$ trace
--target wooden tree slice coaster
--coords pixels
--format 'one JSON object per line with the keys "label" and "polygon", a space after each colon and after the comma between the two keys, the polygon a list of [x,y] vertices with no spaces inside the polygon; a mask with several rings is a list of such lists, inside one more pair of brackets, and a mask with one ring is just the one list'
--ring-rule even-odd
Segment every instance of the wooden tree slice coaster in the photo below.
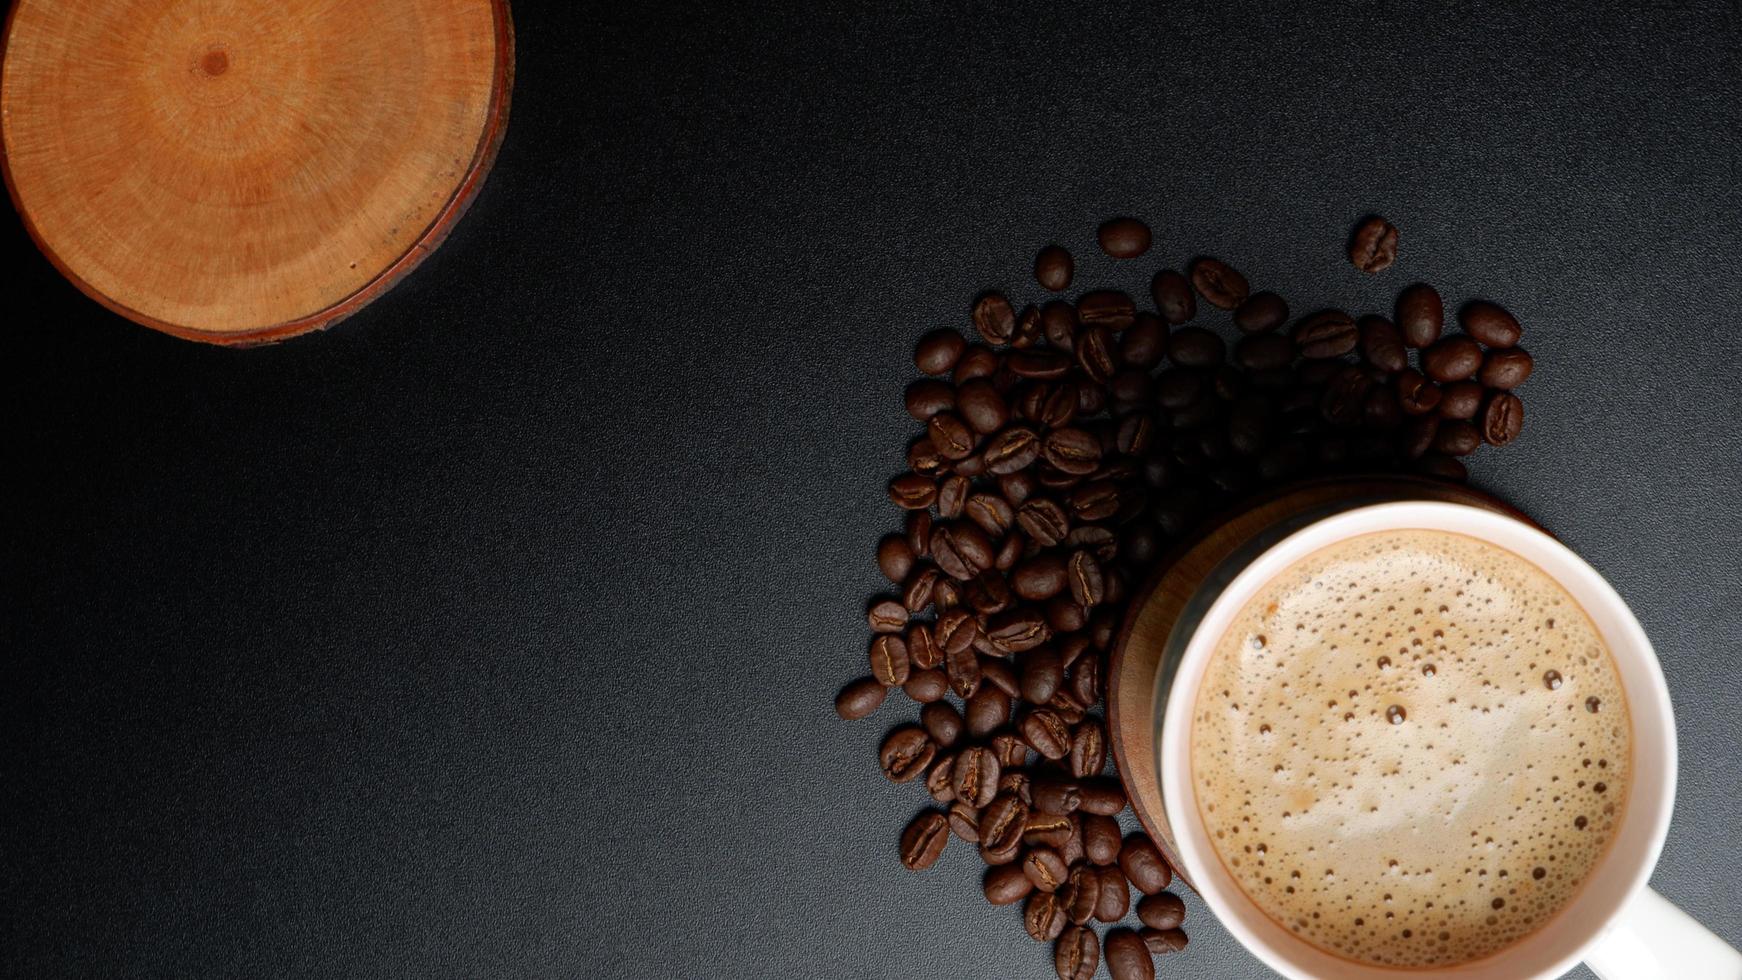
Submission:
{"label": "wooden tree slice coaster", "polygon": [[1160,705],[1155,702],[1156,677],[1178,617],[1206,579],[1227,557],[1278,525],[1311,512],[1399,500],[1433,500],[1460,503],[1502,512],[1536,526],[1528,517],[1493,496],[1466,486],[1408,476],[1376,476],[1361,478],[1326,478],[1286,487],[1260,497],[1207,526],[1198,536],[1179,542],[1158,564],[1149,579],[1136,593],[1110,655],[1107,682],[1107,723],[1116,762],[1132,807],[1144,827],[1186,883],[1174,840],[1165,832],[1164,805],[1155,768],[1155,738]]}
{"label": "wooden tree slice coaster", "polygon": [[17,0],[7,19],[0,89],[1,170],[24,226],[55,267],[92,298],[130,319],[180,337],[218,343],[260,343],[331,325],[383,293],[440,243],[482,184],[504,133],[513,73],[513,37],[506,0]]}

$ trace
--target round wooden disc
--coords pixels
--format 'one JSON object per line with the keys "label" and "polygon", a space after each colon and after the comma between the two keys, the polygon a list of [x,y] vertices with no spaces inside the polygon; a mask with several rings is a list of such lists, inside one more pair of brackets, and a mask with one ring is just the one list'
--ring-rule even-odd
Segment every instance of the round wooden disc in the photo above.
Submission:
{"label": "round wooden disc", "polygon": [[440,242],[478,189],[502,138],[512,80],[512,30],[505,0],[17,0],[7,21],[0,98],[6,184],[30,234],[57,268],[91,297],[133,320],[182,337],[222,343],[261,342],[327,326],[360,308],[403,276]]}
{"label": "round wooden disc", "polygon": [[1177,619],[1205,579],[1222,561],[1263,532],[1291,518],[1328,507],[1346,508],[1396,500],[1434,500],[1460,503],[1503,512],[1535,526],[1528,517],[1493,496],[1466,486],[1408,476],[1378,476],[1363,478],[1328,478],[1302,483],[1261,496],[1173,547],[1135,596],[1109,658],[1107,686],[1107,722],[1116,763],[1132,807],[1144,827],[1186,884],[1175,841],[1166,831],[1165,812],[1154,762],[1158,705],[1155,700],[1157,673]]}

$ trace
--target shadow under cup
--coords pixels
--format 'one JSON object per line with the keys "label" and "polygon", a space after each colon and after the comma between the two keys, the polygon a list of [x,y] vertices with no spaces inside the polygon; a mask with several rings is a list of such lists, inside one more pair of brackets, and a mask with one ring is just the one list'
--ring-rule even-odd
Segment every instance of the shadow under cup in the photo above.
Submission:
{"label": "shadow under cup", "polygon": [[[1381,504],[1300,520],[1276,531],[1228,559],[1184,609],[1181,628],[1173,630],[1175,647],[1164,651],[1157,683],[1157,762],[1165,811],[1164,833],[1183,862],[1185,874],[1226,928],[1254,954],[1284,975],[1306,977],[1340,976],[1370,980],[1430,975],[1466,978],[1556,977],[1580,960],[1634,894],[1644,887],[1662,847],[1674,800],[1676,753],[1672,710],[1660,666],[1645,634],[1624,601],[1595,570],[1559,542],[1514,518],[1468,506],[1431,501]],[[1632,735],[1632,780],[1615,839],[1573,899],[1537,931],[1485,958],[1431,969],[1382,967],[1347,960],[1309,944],[1269,918],[1240,888],[1222,865],[1199,818],[1191,766],[1190,723],[1198,688],[1217,642],[1248,601],[1265,584],[1299,560],[1330,545],[1355,536],[1397,530],[1435,530],[1464,534],[1509,550],[1552,576],[1582,606],[1610,651],[1627,698]]]}

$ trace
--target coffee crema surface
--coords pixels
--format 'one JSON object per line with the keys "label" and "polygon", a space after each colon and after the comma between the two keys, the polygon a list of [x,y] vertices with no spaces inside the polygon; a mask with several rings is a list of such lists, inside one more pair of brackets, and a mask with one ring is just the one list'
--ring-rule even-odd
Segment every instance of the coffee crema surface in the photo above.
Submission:
{"label": "coffee crema surface", "polygon": [[1604,642],[1577,601],[1545,571],[1497,545],[1445,531],[1409,530],[1369,534],[1334,544],[1297,562],[1257,591],[1217,644],[1193,709],[1191,755],[1198,807],[1219,858],[1245,894],[1275,922],[1322,950],[1355,962],[1419,968],[1458,964],[1489,956],[1540,928],[1572,900],[1615,836],[1628,797],[1632,730],[1618,673]]}

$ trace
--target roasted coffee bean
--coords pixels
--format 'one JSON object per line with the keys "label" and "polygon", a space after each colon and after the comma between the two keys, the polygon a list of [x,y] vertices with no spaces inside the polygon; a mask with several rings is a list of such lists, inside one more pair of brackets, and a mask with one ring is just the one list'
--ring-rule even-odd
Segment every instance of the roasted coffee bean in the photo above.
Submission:
{"label": "roasted coffee bean", "polygon": [[1029,805],[1019,797],[1011,794],[1000,794],[982,810],[978,830],[982,849],[995,855],[1013,854],[1020,848],[1021,840],[1029,810]]}
{"label": "roasted coffee bean", "polygon": [[908,622],[908,609],[895,600],[886,599],[874,603],[869,609],[867,615],[868,624],[874,633],[899,633],[906,629]]}
{"label": "roasted coffee bean", "polygon": [[1356,349],[1360,333],[1353,318],[1347,312],[1331,309],[1315,313],[1298,322],[1292,331],[1292,338],[1302,357],[1313,360],[1339,358]]}
{"label": "roasted coffee bean", "polygon": [[933,589],[931,599],[932,607],[940,613],[953,609],[962,604],[962,594],[960,586],[953,580],[947,577],[940,577]]}
{"label": "roasted coffee bean", "polygon": [[1108,932],[1105,938],[1105,959],[1111,980],[1154,980],[1155,970],[1150,951],[1144,941],[1137,933],[1127,929],[1116,929]]}
{"label": "roasted coffee bean", "polygon": [[1034,649],[1050,640],[1051,632],[1043,613],[1035,609],[1019,607],[999,613],[988,620],[984,633],[1001,650],[1011,653],[1018,653]]}
{"label": "roasted coffee bean", "polygon": [[900,853],[902,862],[909,870],[918,871],[930,867],[937,859],[943,850],[949,836],[948,820],[942,812],[928,809],[908,825],[901,838]]}
{"label": "roasted coffee bean", "polygon": [[907,612],[918,613],[932,604],[935,589],[940,577],[940,571],[934,567],[923,567],[910,576],[903,588],[903,601]]}
{"label": "roasted coffee bean", "polygon": [[1196,311],[1196,299],[1190,283],[1184,275],[1174,269],[1162,269],[1152,278],[1151,295],[1157,311],[1168,324],[1177,325],[1187,322],[1194,318]]}
{"label": "roasted coffee bean", "polygon": [[1441,297],[1433,287],[1424,283],[1418,283],[1408,287],[1400,293],[1396,305],[1396,321],[1405,343],[1412,348],[1427,348],[1440,338],[1443,329],[1444,313]]}
{"label": "roasted coffee bean", "polygon": [[1020,697],[1031,704],[1045,703],[1059,688],[1063,681],[1064,675],[1061,656],[1057,650],[1042,646],[1026,654],[1022,660],[1020,671]]}
{"label": "roasted coffee bean", "polygon": [[1024,833],[1024,843],[1030,845],[1042,845],[1062,850],[1066,846],[1072,834],[1077,833],[1077,822],[1071,814],[1057,814],[1041,812],[1031,798],[1031,810]]}
{"label": "roasted coffee bean", "polygon": [[[1113,637],[1119,626],[1119,614],[1114,610],[1100,609],[1091,614],[1091,622],[1089,626],[1091,640],[1097,649],[1104,651],[1109,648]],[[1103,561],[1112,561],[1112,555],[1096,554]]]}
{"label": "roasted coffee bean", "polygon": [[[996,797],[1001,768],[993,752],[986,747],[970,747],[958,754],[953,765],[952,780],[956,798],[976,807],[984,807]],[[971,729],[973,708],[970,702],[969,711]],[[992,695],[1001,699],[1005,696],[993,690]],[[988,693],[984,690],[975,695],[976,699]]]}
{"label": "roasted coffee bean", "polygon": [[995,570],[989,570],[980,574],[968,582],[964,590],[964,599],[969,608],[982,615],[991,615],[1004,610],[1012,605],[1014,597],[1002,573]]}
{"label": "roasted coffee bean", "polygon": [[[1055,892],[1066,884],[1069,869],[1058,851],[1050,847],[1039,846],[1031,848],[1023,858],[1021,865],[1025,873],[1038,890],[1044,892]],[[1060,908],[1061,916],[1064,910]]]}
{"label": "roasted coffee bean", "polygon": [[1096,480],[1073,489],[1067,499],[1071,515],[1079,521],[1088,522],[1101,521],[1112,517],[1118,512],[1121,502],[1119,485],[1110,480]]}
{"label": "roasted coffee bean", "polygon": [[1015,523],[1015,509],[1003,499],[992,494],[978,493],[968,498],[964,508],[964,514],[990,536],[1002,538]]}
{"label": "roasted coffee bean", "polygon": [[1099,902],[1100,885],[1098,869],[1087,865],[1077,864],[1071,867],[1066,886],[1058,893],[1065,908],[1067,917],[1072,924],[1082,926],[1092,921]]}
{"label": "roasted coffee bean", "polygon": [[1045,758],[1056,761],[1063,758],[1068,753],[1070,746],[1070,728],[1057,713],[1049,708],[1035,708],[1027,713],[1018,726],[1019,732],[1028,745]]}
{"label": "roasted coffee bean", "polygon": [[1129,886],[1124,875],[1116,865],[1107,865],[1096,870],[1100,880],[1100,893],[1095,915],[1101,922],[1116,923],[1125,917],[1130,908]]}
{"label": "roasted coffee bean", "polygon": [[950,471],[951,461],[940,454],[928,436],[917,439],[910,445],[908,455],[908,465],[913,472],[925,478],[934,479]]}
{"label": "roasted coffee bean", "polygon": [[1173,332],[1168,340],[1168,359],[1180,367],[1198,369],[1212,368],[1222,363],[1226,355],[1226,345],[1220,336],[1207,329],[1199,327],[1186,327]]}
{"label": "roasted coffee bean", "polygon": [[1032,430],[1022,426],[1010,426],[992,437],[988,442],[983,454],[987,470],[993,474],[1002,475],[1013,473],[1031,465],[1040,454],[1041,438]]}
{"label": "roasted coffee bean", "polygon": [[1062,933],[1055,947],[1054,956],[1055,971],[1059,980],[1092,980],[1098,967],[1100,958],[1098,938],[1091,930],[1078,926],[1072,926]]}
{"label": "roasted coffee bean", "polygon": [[899,506],[905,509],[914,510],[929,508],[936,498],[937,492],[937,481],[916,473],[907,473],[892,480],[889,485],[888,492],[890,499]]}
{"label": "roasted coffee bean", "polygon": [[1522,401],[1509,391],[1497,391],[1490,394],[1482,412],[1480,433],[1483,441],[1495,446],[1504,446],[1516,439],[1521,430],[1523,419]]}
{"label": "roasted coffee bean", "polygon": [[[999,782],[999,792],[1014,794],[1032,806],[1029,776],[1023,770],[1007,770],[1002,773]],[[1031,809],[1031,824],[1033,814]],[[1025,823],[1025,838],[1027,825]]]}
{"label": "roasted coffee bean", "polygon": [[950,460],[960,460],[972,455],[977,443],[977,435],[954,413],[938,413],[927,422],[928,437],[941,455]]}
{"label": "roasted coffee bean", "polygon": [[933,522],[929,512],[924,510],[914,510],[905,517],[905,535],[916,557],[922,558],[930,556],[930,537]]}
{"label": "roasted coffee bean", "polygon": [[1104,728],[1098,721],[1084,721],[1077,729],[1073,736],[1068,769],[1077,780],[1098,776],[1106,765],[1106,744]]}
{"label": "roasted coffee bean", "polygon": [[1407,459],[1419,459],[1432,447],[1440,425],[1440,419],[1435,415],[1416,416],[1405,428],[1400,446],[1401,454]]}
{"label": "roasted coffee bean", "polygon": [[1007,573],[1030,551],[1029,542],[1020,532],[1013,531],[1004,537],[995,555],[994,566],[998,571]]}
{"label": "roasted coffee bean", "polygon": [[1146,928],[1140,931],[1139,935],[1152,955],[1159,956],[1183,950],[1188,945],[1188,936],[1184,931],[1178,928],[1163,930]]}
{"label": "roasted coffee bean", "polygon": [[1183,923],[1186,912],[1185,905],[1178,895],[1169,892],[1149,893],[1138,902],[1136,909],[1139,919],[1149,928],[1162,931],[1180,928]]}
{"label": "roasted coffee bean", "polygon": [[1044,289],[1056,292],[1064,290],[1071,284],[1074,268],[1074,261],[1069,251],[1059,245],[1048,245],[1040,250],[1034,262],[1033,273],[1036,280]]}
{"label": "roasted coffee bean", "polygon": [[916,558],[911,545],[902,534],[892,534],[880,539],[877,550],[877,564],[883,575],[893,583],[900,584],[904,582],[915,564]]}
{"label": "roasted coffee bean", "polygon": [[1008,864],[994,867],[988,870],[983,883],[983,892],[988,902],[996,906],[1010,905],[1025,899],[1034,889],[1033,882],[1028,878],[1020,864]]}
{"label": "roasted coffee bean", "polygon": [[1034,809],[1040,812],[1058,815],[1069,815],[1080,807],[1080,793],[1077,784],[1073,781],[1057,778],[1049,778],[1035,781],[1030,785]]}
{"label": "roasted coffee bean", "polygon": [[969,733],[977,738],[986,736],[1008,722],[1011,715],[1011,697],[994,685],[984,684],[964,703]]}
{"label": "roasted coffee bean", "polygon": [[1044,552],[1016,566],[1011,577],[1011,584],[1017,595],[1027,600],[1038,601],[1050,598],[1067,587],[1065,556],[1051,552]]}
{"label": "roasted coffee bean", "polygon": [[1460,320],[1466,333],[1480,343],[1491,348],[1510,348],[1517,346],[1522,334],[1522,330],[1516,318],[1506,310],[1498,305],[1487,301],[1475,301],[1466,305],[1460,312]]}
{"label": "roasted coffee bean", "polygon": [[1416,465],[1416,471],[1425,475],[1458,482],[1466,481],[1468,477],[1467,469],[1458,459],[1438,453],[1429,453],[1421,458]]}
{"label": "roasted coffee bean", "polygon": [[1249,371],[1262,371],[1285,368],[1294,360],[1295,348],[1293,342],[1288,338],[1276,333],[1256,333],[1241,338],[1235,345],[1234,356],[1235,362]]}
{"label": "roasted coffee bean", "polygon": [[1085,294],[1077,301],[1077,319],[1082,328],[1103,326],[1115,333],[1125,330],[1133,324],[1136,313],[1135,303],[1126,293],[1112,290],[1097,290]]}
{"label": "roasted coffee bean", "polygon": [[953,755],[944,754],[937,757],[928,772],[925,780],[927,791],[934,800],[941,804],[949,804],[956,800],[953,773],[953,767],[955,759]]}
{"label": "roasted coffee bean", "polygon": [[1067,375],[1073,365],[1072,359],[1062,352],[1039,350],[1017,350],[1009,355],[1007,363],[1012,373],[1018,377],[1045,380],[1054,380]]}
{"label": "roasted coffee bean", "polygon": [[1253,334],[1273,331],[1287,321],[1289,309],[1283,299],[1273,292],[1265,291],[1253,294],[1237,307],[1233,317],[1236,327],[1245,334]]}
{"label": "roasted coffee bean", "polygon": [[1075,528],[1065,537],[1064,544],[1071,549],[1087,550],[1101,562],[1112,562],[1117,556],[1117,537],[1112,531],[1104,527],[1089,525]]}
{"label": "roasted coffee bean", "polygon": [[898,686],[904,684],[909,677],[911,665],[905,643],[898,635],[879,635],[871,643],[869,656],[873,677],[886,686]]}
{"label": "roasted coffee bean", "polygon": [[967,341],[956,331],[949,328],[940,328],[924,335],[916,346],[914,360],[916,367],[923,373],[930,375],[940,375],[949,373],[967,347]]}
{"label": "roasted coffee bean", "polygon": [[1204,299],[1220,309],[1233,310],[1249,297],[1249,286],[1244,276],[1221,261],[1208,257],[1200,257],[1191,264],[1189,271],[1192,284]]}
{"label": "roasted coffee bean", "polygon": [[1154,314],[1142,311],[1135,318],[1133,324],[1119,339],[1118,362],[1128,367],[1147,370],[1159,364],[1165,353],[1168,339],[1166,322]]}
{"label": "roasted coffee bean", "polygon": [[1085,475],[1093,472],[1100,463],[1102,452],[1099,440],[1082,428],[1063,428],[1051,432],[1044,441],[1041,453],[1046,462],[1061,472],[1074,475]]}
{"label": "roasted coffee bean", "polygon": [[988,379],[973,379],[957,389],[955,397],[956,412],[976,433],[989,434],[1000,430],[1009,420],[1009,410],[1004,398]]}
{"label": "roasted coffee bean", "polygon": [[1146,454],[1153,442],[1156,430],[1152,416],[1144,412],[1137,412],[1127,416],[1121,421],[1116,437],[1116,447],[1120,453],[1131,456],[1141,456]]}
{"label": "roasted coffee bean", "polygon": [[1359,367],[1349,365],[1338,372],[1325,387],[1320,406],[1320,412],[1324,419],[1334,425],[1347,427],[1357,424],[1363,416],[1365,396],[1373,382]]}
{"label": "roasted coffee bean", "polygon": [[955,708],[945,702],[927,703],[920,711],[920,721],[927,733],[938,746],[946,749],[954,747],[960,738],[964,728],[963,720]]}
{"label": "roasted coffee bean", "polygon": [[1017,768],[1025,765],[1029,749],[1024,741],[1014,733],[1004,732],[992,737],[988,743],[997,756],[1001,766],[1007,770]]}
{"label": "roasted coffee bean", "polygon": [[1019,697],[1020,687],[1013,665],[1001,657],[982,657],[981,668],[983,683],[1011,698]]}
{"label": "roasted coffee bean", "polygon": [[1014,335],[1016,317],[1014,310],[1008,299],[1000,293],[989,292],[982,295],[976,300],[971,313],[972,323],[980,335],[988,344],[999,345],[1008,343]]}
{"label": "roasted coffee bean", "polygon": [[885,739],[880,750],[881,767],[885,776],[893,782],[902,783],[908,782],[919,776],[929,767],[936,753],[936,747],[922,729],[914,726],[906,726],[896,730]]}
{"label": "roasted coffee bean", "polygon": [[1079,411],[1079,397],[1078,386],[1069,380],[1062,380],[1051,386],[1039,386],[1029,396],[1032,403],[1025,414],[1033,420],[1051,428],[1059,428],[1069,424]]}
{"label": "roasted coffee bean", "polygon": [[971,613],[965,609],[953,608],[941,613],[933,629],[934,638],[937,644],[944,650],[946,663],[950,655],[965,651],[971,651],[973,641],[979,630],[978,624]]}
{"label": "roasted coffee bean", "polygon": [[[1009,342],[1010,346],[1017,350],[1025,350],[1043,346],[1045,341],[1043,326],[1038,308],[1030,304],[1017,315],[1013,334]],[[1012,375],[998,382],[998,386],[1001,391],[1008,390],[1015,381]]]}
{"label": "roasted coffee bean", "polygon": [[1171,369],[1158,376],[1155,386],[1156,401],[1162,408],[1177,411],[1206,400],[1210,390],[1205,375],[1194,371]]}
{"label": "roasted coffee bean", "polygon": [[954,383],[958,386],[976,378],[991,378],[997,374],[1002,363],[996,352],[982,345],[970,345],[957,362],[951,376]]}
{"label": "roasted coffee bean", "polygon": [[1419,372],[1413,369],[1405,369],[1398,374],[1395,384],[1399,407],[1405,414],[1418,416],[1433,413],[1440,403],[1442,396],[1441,390],[1430,382]]}
{"label": "roasted coffee bean", "polygon": [[1104,325],[1096,324],[1085,328],[1076,336],[1075,353],[1078,364],[1089,379],[1098,384],[1107,384],[1117,367],[1115,356],[1116,346],[1110,329]]}
{"label": "roasted coffee bean", "polygon": [[922,379],[911,384],[905,391],[905,406],[908,413],[918,421],[924,422],[940,412],[949,411],[954,407],[955,389],[945,382],[929,379]]}
{"label": "roasted coffee bean", "polygon": [[1054,892],[1036,891],[1028,897],[1024,912],[1024,925],[1028,934],[1038,942],[1051,942],[1059,937],[1067,924],[1066,911]]}
{"label": "roasted coffee bean", "polygon": [[1363,404],[1363,422],[1367,428],[1382,431],[1394,429],[1402,423],[1402,413],[1395,393],[1391,387],[1383,385],[1376,385],[1367,392]]}
{"label": "roasted coffee bean", "polygon": [[1037,482],[1031,473],[1019,472],[998,476],[996,481],[1000,495],[1014,508],[1023,505],[1038,488]]}
{"label": "roasted coffee bean", "polygon": [[1479,383],[1474,381],[1460,381],[1444,387],[1438,409],[1439,417],[1446,419],[1473,419],[1480,407],[1485,391]]}
{"label": "roasted coffee bean", "polygon": [[1389,268],[1396,259],[1398,240],[1398,229],[1383,217],[1369,216],[1357,227],[1351,239],[1348,258],[1355,267],[1369,274],[1375,274]]}
{"label": "roasted coffee bean", "polygon": [[[1116,861],[1122,844],[1121,833],[1117,821],[1110,816],[1084,813],[1079,815],[1085,852],[1088,859],[1096,865],[1110,865]],[[1078,802],[1079,806],[1081,801],[1079,788]]]}
{"label": "roasted coffee bean", "polygon": [[1386,372],[1398,372],[1408,367],[1408,357],[1400,331],[1389,319],[1369,314],[1358,321],[1360,352],[1366,362]]}
{"label": "roasted coffee bean", "polygon": [[1054,712],[1068,729],[1082,721],[1085,716],[1087,706],[1082,702],[1067,688],[1060,688],[1046,704],[1046,708]]}
{"label": "roasted coffee bean", "polygon": [[948,820],[952,834],[969,844],[978,844],[980,840],[979,835],[979,827],[982,815],[979,809],[959,800],[951,805],[948,814]]}
{"label": "roasted coffee bean", "polygon": [[1127,259],[1140,256],[1149,250],[1151,243],[1151,233],[1147,225],[1134,218],[1123,217],[1111,219],[1100,226],[1097,233],[1097,238],[1101,248],[1109,256],[1120,259]]}
{"label": "roasted coffee bean", "polygon": [[1151,839],[1146,834],[1136,833],[1125,839],[1118,858],[1118,864],[1125,876],[1133,886],[1146,895],[1154,895],[1166,889],[1173,879],[1172,870]]}
{"label": "roasted coffee bean", "polygon": [[1117,779],[1101,778],[1082,782],[1082,809],[1090,813],[1111,816],[1118,814],[1126,806],[1126,795],[1122,786]]}
{"label": "roasted coffee bean", "polygon": [[1086,859],[1081,836],[1079,815],[1073,814],[1067,817],[1071,822],[1071,828],[1070,835],[1061,845],[1057,845],[1068,866],[1074,869],[1084,864]]}
{"label": "roasted coffee bean", "polygon": [[1421,360],[1422,370],[1429,377],[1442,384],[1470,379],[1478,372],[1482,362],[1482,352],[1475,341],[1464,335],[1446,336],[1422,353]]}
{"label": "roasted coffee bean", "polygon": [[951,691],[961,698],[967,699],[979,689],[982,679],[979,656],[971,646],[958,651],[946,651],[945,668]]}
{"label": "roasted coffee bean", "polygon": [[1462,420],[1447,420],[1439,426],[1432,445],[1433,451],[1451,456],[1463,456],[1471,454],[1480,446],[1482,439],[1480,431],[1470,422]]}
{"label": "roasted coffee bean", "polygon": [[1099,562],[1089,552],[1080,550],[1073,553],[1067,561],[1067,581],[1071,594],[1077,603],[1086,608],[1100,604],[1106,598],[1106,583],[1104,574]]}
{"label": "roasted coffee bean", "polygon": [[947,676],[940,670],[936,669],[912,670],[907,682],[902,687],[904,692],[914,701],[924,704],[941,700],[948,691]]}
{"label": "roasted coffee bean", "polygon": [[977,525],[966,522],[938,523],[932,531],[931,550],[934,561],[944,573],[960,581],[966,581],[994,566],[995,552],[989,537]]}
{"label": "roasted coffee bean", "polygon": [[1052,300],[1043,305],[1039,312],[1039,320],[1042,333],[1048,344],[1061,350],[1072,350],[1078,325],[1076,310],[1073,306],[1060,300]]}
{"label": "roasted coffee bean", "polygon": [[1243,397],[1235,405],[1229,415],[1227,426],[1226,443],[1236,454],[1246,457],[1255,456],[1262,452],[1268,442],[1274,414],[1270,401],[1261,395],[1254,394]]}
{"label": "roasted coffee bean", "polygon": [[1018,508],[1016,518],[1018,523],[1029,538],[1041,547],[1052,547],[1064,540],[1071,530],[1068,514],[1057,502],[1043,497],[1036,497],[1025,502]]}
{"label": "roasted coffee bean", "polygon": [[851,682],[838,693],[835,703],[836,709],[840,717],[846,720],[855,720],[866,717],[876,711],[886,698],[887,689],[877,677],[864,677]]}
{"label": "roasted coffee bean", "polygon": [[1493,389],[1510,390],[1522,385],[1529,377],[1533,368],[1533,358],[1520,347],[1487,351],[1477,377],[1481,384]]}

